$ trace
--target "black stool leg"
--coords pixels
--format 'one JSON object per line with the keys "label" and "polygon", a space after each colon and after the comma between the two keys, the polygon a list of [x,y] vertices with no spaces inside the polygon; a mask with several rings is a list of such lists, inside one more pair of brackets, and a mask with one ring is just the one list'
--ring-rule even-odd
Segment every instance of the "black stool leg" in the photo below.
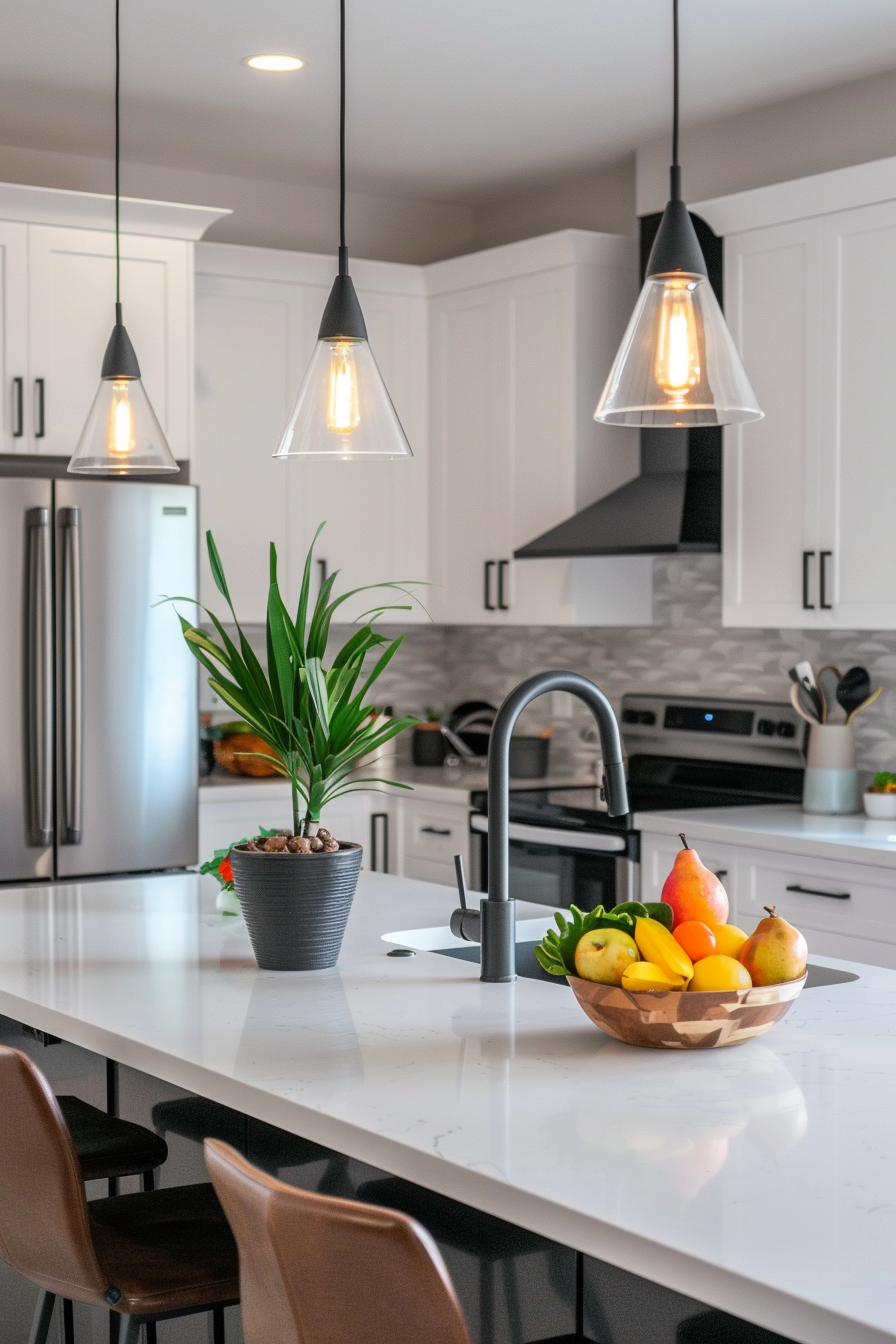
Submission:
{"label": "black stool leg", "polygon": [[64,1344],[74,1344],[74,1330],[73,1307],[72,1301],[68,1299],[62,1299],[63,1319],[63,1336]]}
{"label": "black stool leg", "polygon": [[55,1295],[41,1289],[38,1295],[36,1307],[29,1338],[29,1344],[46,1344],[55,1302]]}
{"label": "black stool leg", "polygon": [[223,1307],[216,1306],[212,1308],[213,1340],[213,1344],[225,1344],[225,1334],[224,1311]]}
{"label": "black stool leg", "polygon": [[154,1188],[154,1172],[151,1170],[142,1173],[142,1191],[152,1191]]}
{"label": "black stool leg", "polygon": [[152,1321],[146,1323],[146,1344],[157,1344],[156,1322]]}

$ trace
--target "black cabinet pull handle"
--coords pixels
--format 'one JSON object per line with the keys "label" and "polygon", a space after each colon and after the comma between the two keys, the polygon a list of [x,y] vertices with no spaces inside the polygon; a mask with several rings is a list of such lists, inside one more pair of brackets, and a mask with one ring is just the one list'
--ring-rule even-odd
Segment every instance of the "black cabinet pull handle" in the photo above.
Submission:
{"label": "black cabinet pull handle", "polygon": [[496,562],[492,560],[484,561],[484,608],[488,611],[493,611],[496,609],[494,604],[491,599],[491,574]]}
{"label": "black cabinet pull handle", "polygon": [[721,869],[715,871],[715,876],[720,880],[728,875],[728,870]]}
{"label": "black cabinet pull handle", "polygon": [[321,588],[326,583],[328,576],[328,568],[326,559],[318,559],[317,563],[319,570],[319,579]]}
{"label": "black cabinet pull handle", "polygon": [[815,551],[804,551],[802,563],[802,605],[804,610],[815,610],[815,605],[809,602],[809,560],[815,555]]}
{"label": "black cabinet pull handle", "polygon": [[447,836],[451,835],[451,829],[441,828],[431,826],[421,827],[421,833],[442,836]]}
{"label": "black cabinet pull handle", "polygon": [[[371,871],[376,872],[389,873],[389,818],[388,813],[372,813],[370,820],[371,840]],[[380,848],[378,842],[380,831],[379,823],[381,823],[382,842],[382,855],[380,855]]]}
{"label": "black cabinet pull handle", "polygon": [[498,609],[504,611],[509,610],[509,605],[505,600],[505,575],[510,563],[507,559],[498,561]]}
{"label": "black cabinet pull handle", "polygon": [[12,437],[17,438],[23,436],[24,430],[23,396],[24,390],[24,380],[21,376],[12,379],[13,395],[13,405],[14,427],[12,431]]}
{"label": "black cabinet pull handle", "polygon": [[828,603],[826,599],[826,589],[827,567],[826,562],[832,555],[832,551],[821,551],[819,555],[819,580],[820,594],[819,607],[823,610],[832,610],[832,604]]}
{"label": "black cabinet pull handle", "polygon": [[42,378],[35,378],[36,406],[36,427],[34,433],[35,438],[41,438],[45,437],[45,380]]}
{"label": "black cabinet pull handle", "polygon": [[850,892],[840,892],[836,893],[807,888],[799,884],[787,885],[786,890],[789,892],[819,896],[839,900],[847,900],[851,898]]}

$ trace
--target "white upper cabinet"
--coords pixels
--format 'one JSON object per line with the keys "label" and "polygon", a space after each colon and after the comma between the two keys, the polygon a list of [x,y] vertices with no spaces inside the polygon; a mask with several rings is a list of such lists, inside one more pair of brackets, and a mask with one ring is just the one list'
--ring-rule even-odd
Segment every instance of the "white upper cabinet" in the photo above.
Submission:
{"label": "white upper cabinet", "polygon": [[[0,184],[0,252],[2,256],[2,409],[0,413],[1,451],[71,456],[99,386],[102,359],[115,319],[115,248],[112,199],[103,196]],[[121,284],[124,320],[135,347],[146,389],[176,458],[189,458],[192,444],[193,367],[193,242],[223,212],[204,208],[124,199],[121,203]]]}
{"label": "white upper cabinet", "polygon": [[887,160],[692,207],[725,234],[725,311],[765,416],[764,421],[726,430],[724,473],[724,624],[731,626],[896,629],[896,569],[887,561],[887,537],[896,508],[896,440],[891,391],[896,358],[896,271],[896,160]]}
{"label": "white upper cabinet", "polygon": [[561,624],[649,624],[652,618],[652,563],[649,557],[514,561],[513,551],[638,474],[638,435],[594,424],[593,411],[636,296],[637,278],[634,240],[570,231],[428,266],[427,283],[430,293],[430,387],[433,608],[439,620],[451,623]]}
{"label": "white upper cabinet", "polygon": [[[197,249],[196,310],[196,447],[191,477],[200,487],[201,527],[212,529],[222,554],[238,618],[247,623],[265,621],[269,541],[277,543],[282,587],[291,606],[296,602],[304,558],[319,523],[326,523],[315,552],[314,591],[324,575],[340,570],[336,593],[380,581],[427,580],[426,317],[421,268],[359,261],[352,268],[375,357],[415,454],[411,460],[330,461],[316,458],[272,459],[312,351],[334,272],[333,258],[261,249],[208,244]],[[340,619],[352,620],[374,603],[408,600],[382,590],[351,599],[341,608]],[[201,599],[217,611],[221,606],[202,556]],[[389,615],[401,623],[428,619],[416,604],[411,611]]]}

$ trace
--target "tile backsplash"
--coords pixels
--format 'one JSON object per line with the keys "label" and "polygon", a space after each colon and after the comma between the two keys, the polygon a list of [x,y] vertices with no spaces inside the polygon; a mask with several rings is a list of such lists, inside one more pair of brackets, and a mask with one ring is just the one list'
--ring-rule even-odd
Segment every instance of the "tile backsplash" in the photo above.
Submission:
{"label": "tile backsplash", "polygon": [[[654,625],[648,628],[466,627],[419,626],[405,629],[405,642],[378,687],[378,703],[391,703],[397,712],[421,712],[426,708],[449,709],[466,699],[485,699],[497,704],[523,677],[552,667],[582,672],[602,688],[618,710],[625,691],[760,697],[784,702],[789,694],[788,668],[802,658],[818,666],[830,661],[844,669],[860,662],[868,668],[873,685],[883,685],[884,695],[857,719],[859,765],[865,772],[896,767],[896,632],[874,632],[726,629],[721,626],[721,557],[717,555],[660,557],[655,560]],[[556,698],[547,696],[531,705],[521,720],[521,729],[536,732],[553,724],[557,749],[590,759],[594,750],[580,736],[593,726],[587,711],[575,702],[570,717],[557,716]],[[251,633],[263,646],[263,630]]]}

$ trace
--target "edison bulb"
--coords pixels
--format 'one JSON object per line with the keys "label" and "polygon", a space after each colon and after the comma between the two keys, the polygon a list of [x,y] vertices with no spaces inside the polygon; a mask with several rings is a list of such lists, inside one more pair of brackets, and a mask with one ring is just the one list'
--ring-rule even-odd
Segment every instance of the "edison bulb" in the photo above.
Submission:
{"label": "edison bulb", "polygon": [[113,380],[112,385],[112,394],[109,407],[107,433],[107,447],[109,454],[115,458],[128,457],[136,447],[136,427],[129,392],[129,380]]}
{"label": "edison bulb", "polygon": [[342,435],[356,430],[360,420],[358,379],[353,342],[339,341],[332,344],[327,395],[327,428]]}
{"label": "edison bulb", "polygon": [[686,279],[666,280],[659,312],[654,372],[657,384],[670,398],[679,403],[685,400],[688,392],[699,384],[701,377],[700,346],[693,296],[694,282]]}

